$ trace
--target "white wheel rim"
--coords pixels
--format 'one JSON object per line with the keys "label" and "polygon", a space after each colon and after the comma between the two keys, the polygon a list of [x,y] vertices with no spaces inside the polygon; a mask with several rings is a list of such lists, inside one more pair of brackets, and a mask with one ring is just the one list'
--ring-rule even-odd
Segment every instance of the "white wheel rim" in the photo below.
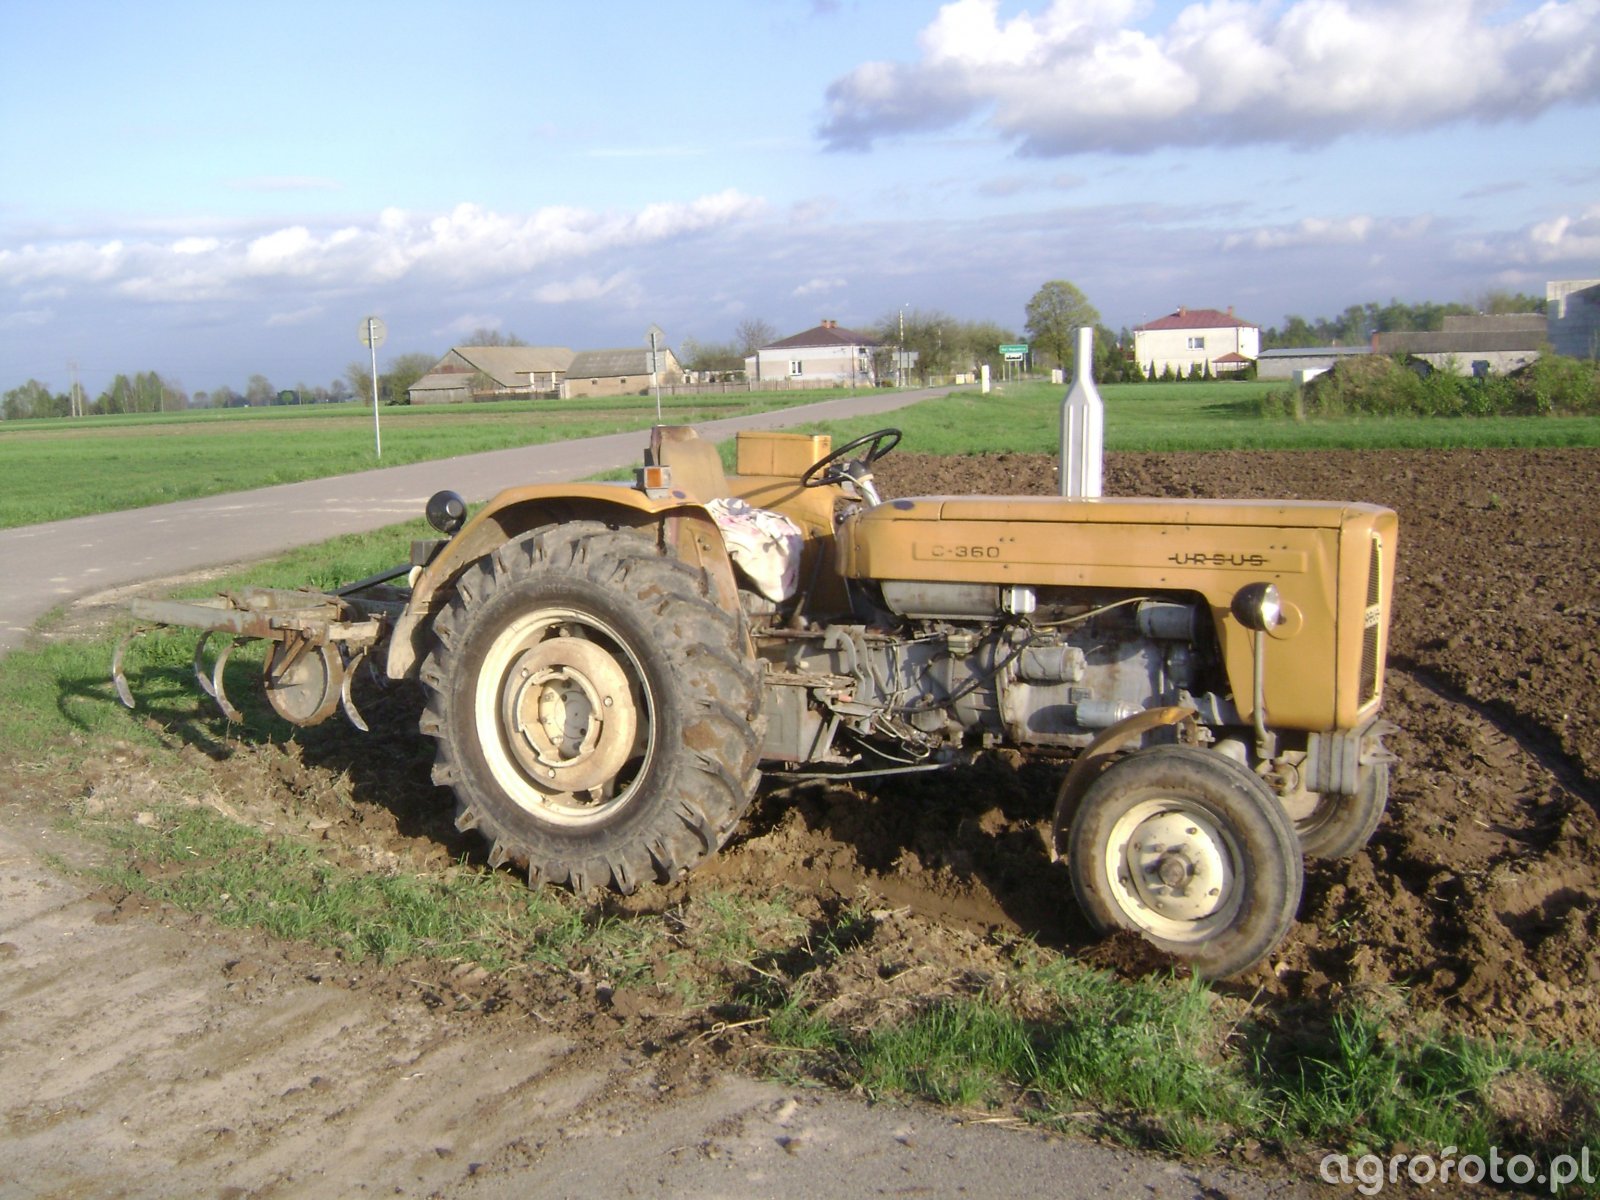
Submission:
{"label": "white wheel rim", "polygon": [[547,822],[578,827],[602,820],[627,804],[641,783],[655,751],[655,706],[642,666],[614,627],[590,614],[567,608],[550,608],[521,616],[501,630],[485,654],[473,694],[477,740],[497,785],[520,807]]}
{"label": "white wheel rim", "polygon": [[1178,797],[1137,802],[1115,822],[1104,851],[1104,865],[1114,903],[1132,926],[1170,942],[1196,943],[1208,940],[1233,922],[1242,899],[1237,880],[1240,853],[1236,842],[1208,810]]}

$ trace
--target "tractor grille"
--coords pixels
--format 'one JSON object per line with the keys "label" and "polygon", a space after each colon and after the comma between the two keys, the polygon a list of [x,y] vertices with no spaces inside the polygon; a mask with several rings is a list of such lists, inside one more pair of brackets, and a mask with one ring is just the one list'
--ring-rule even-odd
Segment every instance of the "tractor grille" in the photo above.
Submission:
{"label": "tractor grille", "polygon": [[1365,704],[1376,698],[1380,692],[1381,678],[1379,658],[1382,611],[1381,602],[1384,565],[1381,540],[1376,533],[1371,539],[1360,674],[1360,703]]}

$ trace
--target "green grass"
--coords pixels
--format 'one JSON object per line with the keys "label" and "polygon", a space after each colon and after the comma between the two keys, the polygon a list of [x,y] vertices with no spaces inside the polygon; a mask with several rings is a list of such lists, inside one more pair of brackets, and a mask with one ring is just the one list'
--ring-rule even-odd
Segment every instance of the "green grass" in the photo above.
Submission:
{"label": "green grass", "polygon": [[[1353,418],[1319,421],[1263,418],[1259,409],[1262,396],[1282,384],[1227,382],[1208,384],[1119,384],[1100,387],[1105,406],[1105,448],[1110,451],[1191,452],[1231,450],[1416,449],[1600,446],[1600,419],[1579,417],[1415,418]],[[982,453],[1058,453],[1061,403],[1066,388],[1056,384],[1010,384],[986,397],[962,391],[883,416],[796,426],[799,431],[830,433],[836,444],[888,424],[905,432],[902,450],[939,455]]]}
{"label": "green grass", "polygon": [[[0,470],[7,482],[0,494],[0,528],[10,527],[467,454],[648,428],[656,419],[652,397],[623,397],[578,401],[511,401],[459,406],[392,407],[380,409],[382,458],[376,457],[372,409],[349,405],[299,406],[10,422],[0,423]],[[849,393],[840,389],[767,393],[733,393],[663,399],[663,418],[670,423],[694,423],[820,401]]]}
{"label": "green grass", "polygon": [[[383,460],[374,455],[371,408],[316,406],[3,423],[0,427],[0,465],[8,484],[0,494],[0,528],[491,450],[646,428],[655,421],[654,401],[647,396],[585,401],[506,402],[466,406],[383,408]],[[1409,449],[1600,446],[1600,418],[1548,417],[1273,419],[1261,416],[1262,397],[1281,384],[1233,383],[1103,386],[1108,451],[1194,452],[1239,449]],[[930,400],[886,416],[797,426],[841,441],[892,423],[905,431],[904,450],[939,455],[990,452],[1056,453],[1063,386],[1022,382],[1006,385],[987,397],[968,391]],[[806,391],[685,397],[664,402],[665,421],[691,423],[829,399],[844,392]],[[731,467],[731,443],[722,450]]]}

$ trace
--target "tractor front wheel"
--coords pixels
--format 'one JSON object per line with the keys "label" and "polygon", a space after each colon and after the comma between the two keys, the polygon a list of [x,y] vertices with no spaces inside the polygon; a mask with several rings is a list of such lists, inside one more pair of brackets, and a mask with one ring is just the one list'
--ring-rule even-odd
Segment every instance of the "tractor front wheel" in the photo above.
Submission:
{"label": "tractor front wheel", "polygon": [[1292,924],[1304,881],[1301,853],[1293,828],[1275,796],[1255,775],[1218,753],[1183,746],[1160,746],[1136,752],[1108,767],[1084,793],[1069,831],[1068,862],[1079,905],[1100,933],[1131,929],[1207,978],[1222,978],[1240,973],[1263,959],[1277,946]]}
{"label": "tractor front wheel", "polygon": [[738,617],[717,606],[703,572],[662,554],[650,540],[590,522],[548,528],[512,541],[476,564],[457,581],[453,598],[435,620],[436,646],[420,670],[427,697],[422,729],[437,739],[434,779],[456,792],[458,828],[478,828],[491,844],[491,863],[525,866],[530,883],[546,881],[581,891],[602,884],[630,893],[642,880],[674,880],[718,849],[729,836],[754,795],[760,739],[759,679]]}

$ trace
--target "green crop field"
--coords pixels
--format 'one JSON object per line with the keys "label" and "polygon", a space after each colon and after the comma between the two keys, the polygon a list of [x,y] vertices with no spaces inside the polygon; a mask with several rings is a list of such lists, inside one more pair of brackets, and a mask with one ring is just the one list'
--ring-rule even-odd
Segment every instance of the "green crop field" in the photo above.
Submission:
{"label": "green crop field", "polygon": [[[0,429],[0,528],[459,455],[647,428],[656,418],[651,397],[382,409],[383,459],[375,457],[371,409],[357,406],[305,406],[5,423]],[[1107,449],[1185,452],[1250,449],[1468,448],[1600,445],[1600,419],[1580,417],[1428,417],[1295,420],[1261,415],[1260,399],[1277,384],[1225,383],[1104,385]],[[969,390],[926,401],[890,416],[797,427],[841,440],[891,423],[905,430],[904,450],[936,454],[1057,451],[1062,385],[1008,384],[985,397]],[[663,402],[668,423],[694,423],[833,398],[839,390],[688,396]]]}
{"label": "green crop field", "polygon": [[[372,408],[353,405],[299,406],[8,422],[0,425],[0,529],[10,527],[479,452],[648,428],[655,420],[655,401],[649,396],[566,401],[512,401],[448,407],[393,407],[380,410],[382,458],[376,456]],[[671,423],[691,423],[825,400],[849,393],[843,389],[720,394],[663,399],[664,418]]]}
{"label": "green crop field", "polygon": [[[1293,450],[1497,448],[1600,445],[1600,419],[1584,417],[1408,418],[1356,418],[1299,421],[1261,416],[1260,398],[1285,384],[1224,382],[1207,384],[1130,384],[1101,386],[1105,409],[1105,448],[1112,451],[1192,452],[1249,449]],[[885,424],[904,430],[903,450],[942,455],[973,453],[1056,453],[1059,445],[1061,401],[1066,389],[1060,385],[1030,383],[1008,385],[987,396],[965,391],[930,400],[889,416],[798,426],[802,431],[830,433],[836,444]]]}

